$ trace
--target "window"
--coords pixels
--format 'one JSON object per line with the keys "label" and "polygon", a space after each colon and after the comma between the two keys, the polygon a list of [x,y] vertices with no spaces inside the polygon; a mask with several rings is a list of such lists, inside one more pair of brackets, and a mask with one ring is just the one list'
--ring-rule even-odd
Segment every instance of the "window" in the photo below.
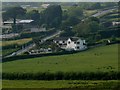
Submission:
{"label": "window", "polygon": [[60,43],[59,45],[61,46],[63,44]]}
{"label": "window", "polygon": [[77,42],[77,44],[80,44],[80,42]]}
{"label": "window", "polygon": [[62,42],[65,43],[65,41]]}
{"label": "window", "polygon": [[77,45],[77,49],[80,49],[79,45],[78,47]]}
{"label": "window", "polygon": [[70,44],[70,41],[67,43]]}
{"label": "window", "polygon": [[59,43],[59,41],[56,41],[56,43]]}
{"label": "window", "polygon": [[83,43],[83,45],[86,45],[86,43]]}
{"label": "window", "polygon": [[76,44],[76,42],[73,43]]}

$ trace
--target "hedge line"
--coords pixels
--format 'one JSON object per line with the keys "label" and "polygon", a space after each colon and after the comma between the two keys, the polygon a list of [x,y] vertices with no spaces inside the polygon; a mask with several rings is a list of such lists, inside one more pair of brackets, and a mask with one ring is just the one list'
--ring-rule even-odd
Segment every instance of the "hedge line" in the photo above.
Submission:
{"label": "hedge line", "polygon": [[120,72],[116,72],[112,71],[110,72],[59,72],[53,73],[47,72],[31,73],[2,73],[2,77],[3,79],[14,80],[119,80],[120,78]]}
{"label": "hedge line", "polygon": [[2,61],[3,62],[11,61],[23,59],[33,58],[47,56],[51,56],[60,55],[71,54],[79,52],[80,51],[74,51],[68,52],[70,51],[64,51],[64,52],[50,53],[43,54],[29,55],[22,55],[9,57],[3,58]]}
{"label": "hedge line", "polygon": [[99,31],[98,34],[100,34],[102,38],[102,39],[107,38],[109,38],[113,36],[114,35],[116,37],[120,37],[120,33],[119,35],[120,31],[120,30],[109,30],[105,31]]}

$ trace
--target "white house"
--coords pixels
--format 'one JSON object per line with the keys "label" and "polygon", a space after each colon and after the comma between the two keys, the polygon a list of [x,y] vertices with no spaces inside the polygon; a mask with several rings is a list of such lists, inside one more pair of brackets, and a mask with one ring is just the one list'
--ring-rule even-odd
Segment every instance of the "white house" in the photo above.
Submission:
{"label": "white house", "polygon": [[85,40],[80,39],[82,38],[76,37],[60,37],[56,38],[53,40],[55,44],[56,43],[58,46],[59,44],[59,47],[68,51],[72,51],[73,50],[78,51],[87,49],[87,48]]}
{"label": "white house", "polygon": [[118,25],[120,25],[120,22],[114,22],[116,21],[112,22],[112,24],[113,26]]}

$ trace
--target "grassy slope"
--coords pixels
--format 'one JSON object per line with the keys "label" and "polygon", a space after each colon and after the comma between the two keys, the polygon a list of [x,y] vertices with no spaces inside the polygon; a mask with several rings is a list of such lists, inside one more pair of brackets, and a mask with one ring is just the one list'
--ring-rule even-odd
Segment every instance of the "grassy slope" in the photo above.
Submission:
{"label": "grassy slope", "polygon": [[[96,88],[95,90],[98,88],[101,88],[100,90],[102,89],[102,90],[110,90],[114,88],[114,90],[115,90],[115,89],[120,81],[114,80],[110,80],[102,81],[98,80],[100,81],[96,80],[98,81],[86,80],[82,81],[84,80],[64,80],[48,81],[44,81],[28,80],[3,80],[3,84],[2,82],[3,88],[76,88],[74,87],[82,88],[86,88],[88,90],[90,88]],[[102,88],[104,88],[106,89],[104,89]]]}
{"label": "grassy slope", "polygon": [[[111,45],[107,46],[99,47],[75,54],[68,55],[56,56],[43,57],[31,59],[22,60],[7,62],[3,63],[3,72],[35,72],[47,72],[45,71],[54,72],[59,71],[68,72],[75,71],[73,72],[84,71],[90,71],[88,72],[95,71],[112,71],[110,70],[117,71],[118,69],[118,46],[116,43],[115,45]],[[110,67],[111,65],[112,69]]]}

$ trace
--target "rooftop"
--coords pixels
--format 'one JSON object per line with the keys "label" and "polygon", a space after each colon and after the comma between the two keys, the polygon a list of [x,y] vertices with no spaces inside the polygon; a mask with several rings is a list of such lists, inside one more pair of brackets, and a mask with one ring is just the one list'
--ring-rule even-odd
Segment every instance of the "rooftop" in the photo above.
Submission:
{"label": "rooftop", "polygon": [[[29,20],[16,20],[17,25],[18,24],[22,23],[20,24],[25,23],[30,23],[34,21],[35,20],[31,20],[27,19]],[[12,24],[13,22],[13,20],[7,20],[9,21],[5,21],[2,23],[7,24]]]}
{"label": "rooftop", "polygon": [[81,38],[78,37],[58,37],[53,40],[58,41],[66,41],[70,38],[72,41],[76,41]]}

